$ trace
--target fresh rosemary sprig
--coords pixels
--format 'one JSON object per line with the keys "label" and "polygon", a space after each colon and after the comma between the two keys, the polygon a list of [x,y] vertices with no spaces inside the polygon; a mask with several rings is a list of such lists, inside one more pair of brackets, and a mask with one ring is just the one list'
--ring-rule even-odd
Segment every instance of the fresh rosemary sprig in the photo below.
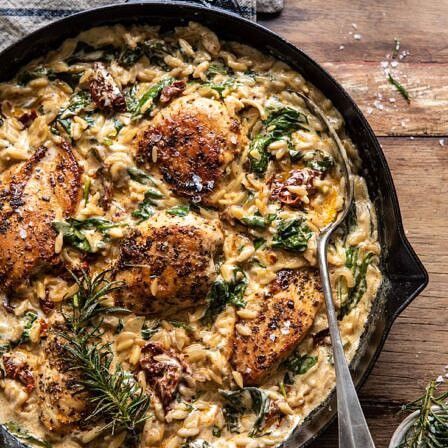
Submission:
{"label": "fresh rosemary sprig", "polygon": [[112,435],[121,430],[126,430],[134,434],[138,426],[146,420],[146,415],[150,402],[149,398],[131,374],[118,365],[114,368],[112,367],[113,355],[109,343],[94,343],[90,340],[96,331],[90,332],[84,336],[77,336],[67,342],[65,348],[73,365],[73,370],[79,373],[79,385],[90,394],[90,401],[95,407],[86,418],[87,421],[96,421],[100,419],[106,422],[102,429],[111,431]]}
{"label": "fresh rosemary sprig", "polygon": [[414,422],[406,434],[404,440],[397,448],[442,448],[448,446],[448,391],[437,395],[436,392],[439,385],[436,381],[431,381],[427,387],[423,396],[413,402],[403,406],[402,410],[412,412],[419,411],[419,414]]}
{"label": "fresh rosemary sprig", "polygon": [[132,438],[136,439],[136,429],[145,419],[150,403],[150,399],[131,374],[123,369],[119,364],[114,364],[110,343],[103,343],[101,339],[103,333],[101,329],[102,321],[95,323],[94,319],[107,314],[128,312],[128,310],[118,307],[107,307],[104,303],[107,295],[123,286],[121,282],[111,281],[107,277],[110,271],[106,270],[92,277],[83,271],[81,277],[72,274],[78,286],[78,292],[72,296],[72,311],[69,316],[64,315],[68,329],[59,334],[66,342],[64,346],[72,371],[77,373],[77,382],[81,390],[89,392],[89,401],[95,407],[86,417],[86,421],[105,421],[102,430],[112,431],[112,435],[118,431],[127,430]]}
{"label": "fresh rosemary sprig", "polygon": [[105,306],[104,302],[107,300],[107,295],[119,289],[123,286],[122,282],[108,280],[107,277],[111,270],[106,270],[90,278],[84,270],[79,277],[73,273],[71,273],[78,287],[78,291],[71,297],[72,312],[70,316],[65,316],[66,321],[71,331],[76,335],[81,333],[82,329],[91,324],[93,318],[107,314],[118,313],[130,313],[126,308]]}

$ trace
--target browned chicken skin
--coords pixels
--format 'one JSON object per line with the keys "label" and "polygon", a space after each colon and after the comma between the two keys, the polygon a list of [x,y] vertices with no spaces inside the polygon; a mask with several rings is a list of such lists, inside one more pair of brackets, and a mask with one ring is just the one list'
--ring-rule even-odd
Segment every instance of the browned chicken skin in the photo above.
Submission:
{"label": "browned chicken skin", "polygon": [[174,101],[157,115],[150,126],[141,136],[138,144],[137,161],[144,165],[155,163],[166,181],[174,192],[184,197],[188,197],[197,202],[211,203],[210,197],[219,182],[223,177],[227,166],[235,155],[240,137],[239,124],[236,120],[231,120],[226,109],[220,102],[206,98],[191,98],[187,96]]}
{"label": "browned chicken skin", "polygon": [[81,171],[68,143],[63,143],[60,147],[48,148],[41,146],[28,161],[3,173],[0,178],[0,289],[9,290],[20,284],[39,271],[42,267],[54,264],[57,260],[54,249],[55,240],[57,235],[52,224],[54,220],[63,218],[73,213],[80,199],[81,189]]}
{"label": "browned chicken skin", "polygon": [[278,272],[276,280],[271,284],[270,295],[264,299],[261,309],[256,319],[243,321],[253,332],[248,336],[243,336],[235,332],[234,351],[231,361],[235,369],[242,374],[245,385],[258,385],[278,366],[280,362],[286,358],[306,335],[313,323],[315,316],[323,301],[319,277],[318,273],[313,270],[286,270]]}
{"label": "browned chicken skin", "polygon": [[209,289],[216,277],[214,258],[220,252],[223,236],[219,225],[207,221],[192,213],[185,217],[174,217],[163,212],[136,227],[122,243],[118,262],[115,267],[115,279],[124,282],[125,286],[115,293],[116,302],[125,306],[137,314],[153,314],[158,313],[166,315],[180,309],[184,309],[204,302]]}
{"label": "browned chicken skin", "polygon": [[80,392],[76,375],[67,361],[67,354],[63,346],[68,342],[56,333],[62,329],[56,327],[50,331],[44,345],[44,350],[45,358],[37,373],[37,395],[40,419],[43,424],[48,430],[57,432],[61,434],[65,434],[71,431],[81,423],[87,409],[87,397],[85,392]]}

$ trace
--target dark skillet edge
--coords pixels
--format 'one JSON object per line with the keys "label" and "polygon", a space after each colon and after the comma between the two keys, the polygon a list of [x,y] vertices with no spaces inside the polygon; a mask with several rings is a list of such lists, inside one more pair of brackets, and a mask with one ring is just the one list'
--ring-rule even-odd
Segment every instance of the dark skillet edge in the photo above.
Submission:
{"label": "dark skillet edge", "polygon": [[[233,13],[219,9],[179,3],[142,2],[123,5],[113,5],[84,11],[60,20],[30,34],[0,53],[0,60],[9,60],[7,70],[0,73],[0,80],[10,79],[26,62],[53,49],[65,39],[93,26],[109,23],[139,21],[136,10],[154,8],[159,11],[154,15],[168,15],[179,16],[179,10],[185,11],[189,20],[196,20],[210,26],[221,35],[227,33],[219,31],[219,26],[211,26],[210,22],[219,23],[219,16],[225,22],[234,22],[243,26],[236,39],[241,41],[242,35],[251,32],[264,41],[271,42],[266,49],[292,66],[315,84],[343,115],[348,133],[367,160],[374,161],[378,169],[373,172],[367,168],[370,194],[378,211],[386,212],[387,216],[378,215],[380,239],[383,250],[381,267],[385,276],[361,340],[359,348],[351,367],[358,390],[365,381],[381,351],[394,320],[428,284],[428,274],[405,236],[398,201],[389,168],[380,145],[370,126],[356,104],[331,75],[301,50],[263,26],[249,21]],[[302,443],[302,447],[308,446],[321,435],[335,419],[336,402],[334,390],[329,398],[314,410],[281,446],[287,448]],[[13,437],[0,425],[0,436],[3,432],[5,448],[21,448],[26,446]],[[97,16],[90,23],[79,25],[84,16]],[[118,13],[124,10],[135,11],[136,15],[126,14],[122,17]],[[56,38],[47,38],[45,34],[53,32]],[[248,44],[261,48],[255,41]],[[38,49],[45,41],[50,43]],[[285,53],[291,53],[291,58],[286,57]],[[386,192],[388,197],[377,194]]]}

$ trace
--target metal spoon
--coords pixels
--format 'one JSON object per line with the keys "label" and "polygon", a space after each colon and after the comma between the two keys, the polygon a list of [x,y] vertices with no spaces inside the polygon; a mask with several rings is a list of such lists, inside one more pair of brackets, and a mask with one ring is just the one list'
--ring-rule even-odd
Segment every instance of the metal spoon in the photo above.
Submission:
{"label": "metal spoon", "polygon": [[347,361],[345,356],[341,338],[338,327],[338,322],[333,302],[327,262],[327,245],[332,232],[340,225],[348,213],[353,199],[353,179],[345,149],[338,135],[327,119],[323,111],[308,97],[299,91],[295,93],[304,100],[308,108],[319,117],[326,126],[337,147],[342,160],[343,177],[345,181],[344,202],[344,208],[340,212],[336,220],[320,230],[317,240],[317,253],[323,289],[325,299],[330,333],[332,342],[333,354],[336,376],[336,383],[338,414],[339,448],[375,448],[374,442],[372,438],[360,404],[358,396],[352,380]]}

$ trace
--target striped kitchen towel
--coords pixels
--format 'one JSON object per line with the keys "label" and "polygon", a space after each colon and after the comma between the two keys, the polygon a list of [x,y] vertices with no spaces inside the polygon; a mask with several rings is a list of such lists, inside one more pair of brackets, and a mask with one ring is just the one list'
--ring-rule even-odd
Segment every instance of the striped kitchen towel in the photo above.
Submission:
{"label": "striped kitchen towel", "polygon": [[[114,3],[122,3],[127,0],[0,0],[0,50],[5,48],[16,40],[28,33],[57,19],[86,9]],[[278,12],[283,7],[283,0],[248,0],[184,0],[204,5],[221,7],[235,12],[251,20],[256,20],[256,12]]]}

